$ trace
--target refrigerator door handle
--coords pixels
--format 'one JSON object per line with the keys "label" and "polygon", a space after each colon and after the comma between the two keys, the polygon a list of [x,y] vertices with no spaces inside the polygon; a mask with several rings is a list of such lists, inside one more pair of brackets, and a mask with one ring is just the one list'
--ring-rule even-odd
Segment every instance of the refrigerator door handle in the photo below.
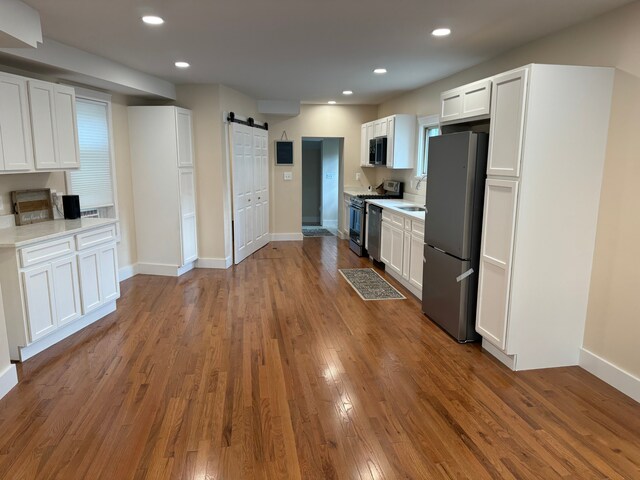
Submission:
{"label": "refrigerator door handle", "polygon": [[442,253],[446,253],[444,254],[448,253],[443,250],[437,247],[433,246],[430,246],[433,248],[438,251]]}

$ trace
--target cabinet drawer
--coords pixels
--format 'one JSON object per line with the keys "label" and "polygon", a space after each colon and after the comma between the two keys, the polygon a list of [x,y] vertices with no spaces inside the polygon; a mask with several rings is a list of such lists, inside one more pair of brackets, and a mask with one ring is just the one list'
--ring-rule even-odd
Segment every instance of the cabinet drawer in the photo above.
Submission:
{"label": "cabinet drawer", "polygon": [[392,223],[400,228],[404,228],[404,217],[399,215],[391,214],[391,221]]}
{"label": "cabinet drawer", "polygon": [[420,235],[424,235],[424,223],[417,221],[413,221],[412,224],[412,233]]}
{"label": "cabinet drawer", "polygon": [[110,241],[115,241],[116,237],[116,225],[109,225],[109,226],[85,232],[76,235],[76,242],[78,250],[81,250],[92,247],[96,245]]}
{"label": "cabinet drawer", "polygon": [[21,265],[24,268],[68,254],[75,251],[75,246],[73,241],[73,237],[67,237],[65,238],[20,249],[19,254]]}
{"label": "cabinet drawer", "polygon": [[382,212],[382,216],[383,220],[386,220],[390,222],[392,221],[392,217],[391,213],[390,213],[383,209]]}

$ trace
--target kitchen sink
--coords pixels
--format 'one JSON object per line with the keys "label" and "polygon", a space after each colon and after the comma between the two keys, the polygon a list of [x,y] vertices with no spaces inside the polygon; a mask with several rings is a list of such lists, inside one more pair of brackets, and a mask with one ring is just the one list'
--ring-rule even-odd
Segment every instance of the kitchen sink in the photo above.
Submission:
{"label": "kitchen sink", "polygon": [[424,207],[416,206],[398,206],[397,208],[405,211],[416,212],[424,212],[425,210],[425,208]]}

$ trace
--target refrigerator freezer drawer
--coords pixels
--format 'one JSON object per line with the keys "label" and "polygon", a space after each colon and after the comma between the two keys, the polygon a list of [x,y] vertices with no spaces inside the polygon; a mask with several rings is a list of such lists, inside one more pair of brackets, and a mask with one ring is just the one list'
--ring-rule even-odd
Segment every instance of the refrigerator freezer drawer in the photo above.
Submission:
{"label": "refrigerator freezer drawer", "polygon": [[476,299],[477,289],[477,265],[471,273],[472,266],[471,261],[460,260],[435,249],[429,245],[425,245],[424,256],[422,310],[428,317],[460,342],[475,341],[481,337],[475,332]]}

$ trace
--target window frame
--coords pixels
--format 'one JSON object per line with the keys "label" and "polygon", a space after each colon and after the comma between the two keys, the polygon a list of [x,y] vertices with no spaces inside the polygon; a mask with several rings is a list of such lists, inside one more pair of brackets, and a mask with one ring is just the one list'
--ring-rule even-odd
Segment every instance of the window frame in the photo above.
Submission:
{"label": "window frame", "polygon": [[440,122],[440,117],[436,113],[431,115],[425,115],[418,118],[418,151],[415,174],[415,179],[422,179],[426,174],[426,166],[428,166],[428,158],[425,166],[424,157],[425,153],[425,143],[428,130],[436,127],[441,129]]}
{"label": "window frame", "polygon": [[[110,161],[111,183],[113,195],[113,206],[104,208],[113,208],[114,212],[114,218],[119,221],[119,208],[117,186],[117,180],[115,156],[115,147],[113,131],[112,110],[112,96],[107,93],[91,90],[79,87],[74,87],[76,100],[78,99],[105,104],[107,111],[107,124],[109,140],[109,153]],[[65,171],[65,186],[68,194],[73,194],[72,188],[71,175],[71,171]],[[80,211],[85,211],[94,210],[95,208],[88,208]]]}

